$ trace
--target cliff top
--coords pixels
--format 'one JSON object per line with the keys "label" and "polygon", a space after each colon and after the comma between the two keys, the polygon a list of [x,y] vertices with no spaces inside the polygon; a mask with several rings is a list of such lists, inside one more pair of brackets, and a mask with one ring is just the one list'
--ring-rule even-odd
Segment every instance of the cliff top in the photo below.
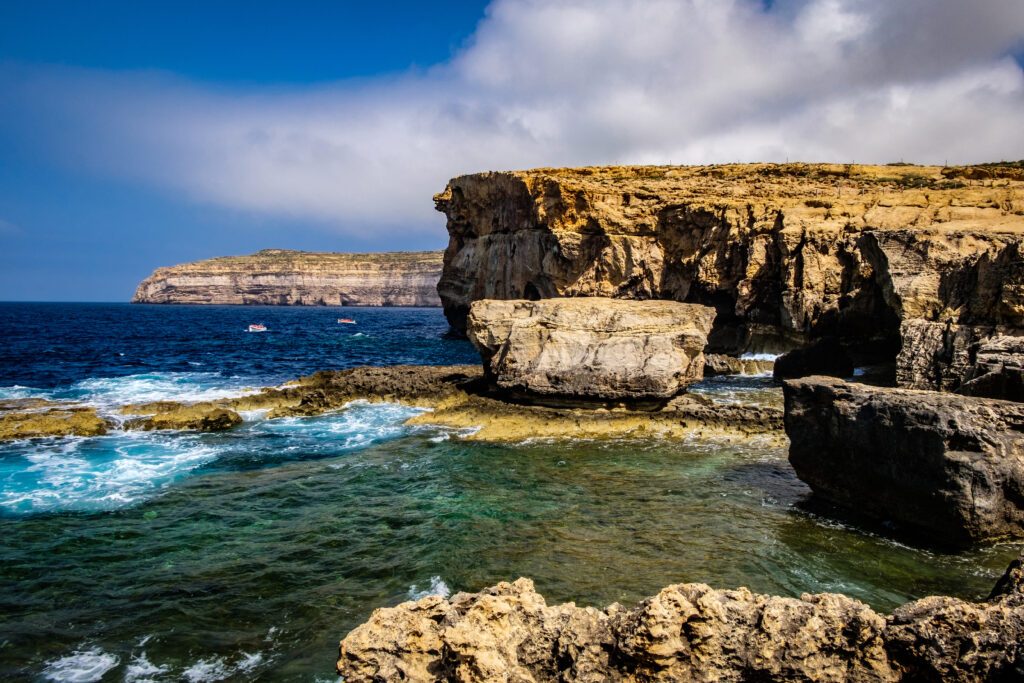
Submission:
{"label": "cliff top", "polygon": [[624,223],[633,222],[631,216],[639,211],[650,213],[674,206],[697,205],[706,207],[779,209],[786,212],[787,225],[797,228],[816,227],[830,229],[852,228],[955,230],[979,230],[1004,233],[1024,233],[1024,161],[953,167],[927,166],[900,163],[887,165],[766,163],[695,166],[610,166],[571,168],[549,168],[465,175],[452,179],[445,191],[434,197],[440,211],[452,198],[452,188],[482,181],[490,183],[501,177],[522,182],[532,197],[543,197],[541,203],[546,211],[559,214],[561,223],[572,223],[572,204],[602,205],[610,220],[620,213]]}
{"label": "cliff top", "polygon": [[443,251],[354,253],[334,252],[312,252],[282,249],[265,249],[250,255],[224,256],[158,268],[156,272],[199,270],[206,272],[214,271],[285,270],[312,270],[349,267],[359,264],[371,264],[385,266],[415,266],[440,268],[442,261]]}

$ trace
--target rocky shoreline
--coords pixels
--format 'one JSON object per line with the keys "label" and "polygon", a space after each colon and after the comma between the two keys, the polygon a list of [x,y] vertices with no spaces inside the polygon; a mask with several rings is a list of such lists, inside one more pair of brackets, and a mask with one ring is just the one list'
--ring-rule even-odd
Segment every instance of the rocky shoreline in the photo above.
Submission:
{"label": "rocky shoreline", "polygon": [[977,603],[946,597],[928,597],[902,605],[890,615],[880,614],[858,601],[840,594],[820,594],[789,598],[755,594],[746,589],[720,590],[698,583],[672,585],[631,609],[615,603],[604,610],[572,604],[549,606],[527,578],[500,584],[476,593],[458,593],[449,599],[433,596],[378,610],[341,642],[338,671],[348,683],[387,681],[482,683],[486,681],[787,681],[945,681],[1020,680],[1024,675],[1024,571],[1021,558],[1013,561],[986,601]]}
{"label": "rocky shoreline", "polygon": [[[782,410],[768,406],[720,405],[698,395],[685,394],[657,404],[618,402],[565,405],[539,405],[513,401],[492,389],[479,366],[391,366],[320,372],[285,385],[227,399],[188,404],[171,401],[121,406],[119,413],[124,416],[121,426],[127,429],[190,429],[200,431],[222,431],[242,423],[239,411],[266,411],[267,418],[314,416],[341,409],[353,401],[388,402],[430,409],[410,419],[409,424],[432,425],[465,431],[460,437],[473,440],[520,441],[531,438],[669,437],[674,438],[700,437],[741,438],[763,434],[769,441],[783,443]],[[97,416],[95,409],[33,399],[7,401],[0,406],[0,439],[69,435],[89,436],[101,434],[114,427],[110,419]],[[79,414],[90,416],[88,423],[82,423]]]}

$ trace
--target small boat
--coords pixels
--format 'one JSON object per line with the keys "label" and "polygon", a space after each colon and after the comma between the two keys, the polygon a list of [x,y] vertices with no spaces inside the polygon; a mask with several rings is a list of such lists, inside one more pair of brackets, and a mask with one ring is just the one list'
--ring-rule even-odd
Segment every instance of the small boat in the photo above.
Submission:
{"label": "small boat", "polygon": [[354,319],[346,318],[339,318],[338,320],[337,318],[337,323],[342,324],[356,324],[356,321]]}
{"label": "small boat", "polygon": [[248,327],[248,332],[267,332],[267,327],[263,324],[250,324]]}

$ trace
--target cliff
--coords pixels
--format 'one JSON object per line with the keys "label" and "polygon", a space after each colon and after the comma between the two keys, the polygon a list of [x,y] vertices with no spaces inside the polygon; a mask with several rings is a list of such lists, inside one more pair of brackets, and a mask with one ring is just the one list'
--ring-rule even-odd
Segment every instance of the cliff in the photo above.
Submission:
{"label": "cliff", "polygon": [[1024,169],[1019,164],[961,167],[745,164],[697,167],[610,167],[479,173],[455,178],[434,198],[437,209],[446,214],[450,240],[438,289],[448,319],[456,330],[464,331],[469,304],[478,299],[535,299],[562,296],[602,296],[638,299],[661,298],[713,306],[718,310],[708,352],[783,350],[831,336],[852,350],[858,363],[897,360],[902,385],[956,389],[969,373],[971,346],[992,334],[1019,335],[1024,327],[1024,262],[1019,256],[1024,235]]}
{"label": "cliff", "polygon": [[307,252],[284,250],[264,250],[248,256],[224,257],[158,269],[138,286],[131,302],[138,303],[395,306],[440,306],[436,288],[442,267],[441,252],[404,252],[360,254]]}

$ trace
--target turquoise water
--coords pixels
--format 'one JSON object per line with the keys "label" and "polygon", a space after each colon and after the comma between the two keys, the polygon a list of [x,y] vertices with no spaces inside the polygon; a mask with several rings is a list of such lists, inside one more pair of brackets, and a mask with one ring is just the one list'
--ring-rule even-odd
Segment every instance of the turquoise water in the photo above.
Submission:
{"label": "turquoise water", "polygon": [[[746,443],[613,441],[556,441],[498,445],[468,442],[444,429],[401,425],[415,408],[357,403],[333,415],[273,421],[251,413],[241,428],[220,434],[114,432],[102,438],[33,440],[0,445],[0,678],[6,680],[212,681],[217,680],[332,681],[338,640],[376,608],[426,594],[479,589],[499,581],[529,575],[549,600],[590,604],[631,603],[673,582],[692,581],[790,595],[819,591],[844,591],[882,610],[933,592],[981,598],[1016,551],[1008,545],[948,556],[911,548],[811,515],[800,506],[808,493],[787,465],[784,451],[754,438]],[[177,356],[132,327],[150,354],[141,372],[116,374],[76,361],[82,372],[41,367],[33,385],[25,367],[4,391],[52,395],[69,392],[102,408],[120,401],[231,392],[278,377],[272,358],[283,351],[252,346],[231,359],[231,367],[184,371]],[[410,336],[424,335],[422,358],[464,354],[464,342],[444,341],[440,312],[378,312],[382,341],[364,354],[380,363],[409,349],[387,333],[388,322]],[[778,402],[778,389],[765,377],[709,381],[699,389],[714,400]],[[311,328],[325,310],[288,313]],[[315,342],[329,349],[336,330],[325,323]],[[349,364],[339,341],[333,365]],[[168,354],[168,369],[160,370],[159,353]]]}

